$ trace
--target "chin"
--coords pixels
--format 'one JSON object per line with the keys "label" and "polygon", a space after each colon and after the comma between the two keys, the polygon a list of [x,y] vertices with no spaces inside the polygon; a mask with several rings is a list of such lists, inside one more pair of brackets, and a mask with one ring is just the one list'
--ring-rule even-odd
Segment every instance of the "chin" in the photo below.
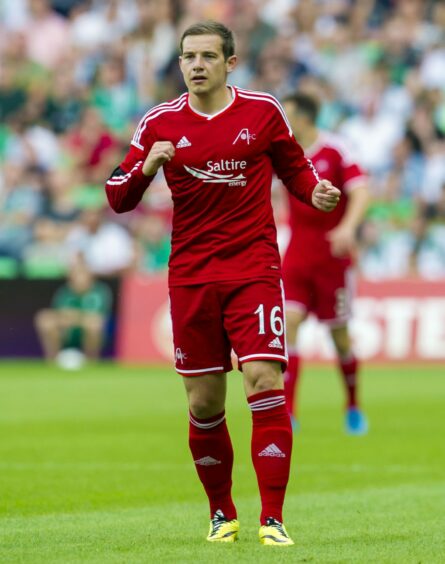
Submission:
{"label": "chin", "polygon": [[193,86],[189,89],[195,94],[197,94],[206,93],[208,90],[209,89],[205,87],[207,86],[202,85],[191,85]]}
{"label": "chin", "polygon": [[192,83],[189,85],[189,89],[192,93],[196,94],[200,94],[207,93],[209,90],[209,85],[206,84],[202,85]]}

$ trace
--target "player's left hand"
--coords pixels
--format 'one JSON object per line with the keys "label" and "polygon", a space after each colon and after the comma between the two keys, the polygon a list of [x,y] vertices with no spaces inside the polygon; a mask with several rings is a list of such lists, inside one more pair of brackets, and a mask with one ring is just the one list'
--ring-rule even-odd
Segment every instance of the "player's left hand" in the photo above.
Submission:
{"label": "player's left hand", "polygon": [[326,238],[330,241],[331,252],[333,256],[338,257],[346,256],[350,254],[354,251],[355,243],[355,230],[347,225],[338,225],[326,234]]}
{"label": "player's left hand", "polygon": [[333,210],[337,205],[340,199],[341,194],[340,190],[334,187],[330,181],[326,180],[321,180],[315,187],[312,194],[312,204],[318,209],[325,212],[329,212]]}

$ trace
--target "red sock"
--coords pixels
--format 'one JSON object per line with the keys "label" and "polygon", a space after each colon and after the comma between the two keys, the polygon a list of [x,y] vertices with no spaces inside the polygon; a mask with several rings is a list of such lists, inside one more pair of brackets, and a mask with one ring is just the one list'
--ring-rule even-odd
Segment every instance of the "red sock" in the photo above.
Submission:
{"label": "red sock", "polygon": [[352,354],[339,360],[339,366],[345,385],[347,397],[347,408],[354,408],[358,406],[357,393],[357,387],[358,359]]}
{"label": "red sock", "polygon": [[292,447],[292,431],[289,416],[287,412],[283,390],[269,390],[252,395],[248,399],[249,405],[252,412],[253,426],[251,449],[253,463],[257,476],[262,506],[260,521],[264,526],[267,517],[272,517],[282,522],[282,509],[289,476]]}
{"label": "red sock", "polygon": [[288,350],[288,363],[286,371],[284,375],[284,381],[285,383],[284,388],[287,410],[290,415],[296,416],[296,394],[299,377],[299,356],[297,352],[292,350]]}
{"label": "red sock", "polygon": [[235,519],[237,515],[231,495],[233,458],[233,450],[225,418],[225,411],[208,419],[199,419],[190,413],[189,438],[189,444],[197,472],[208,497],[210,506],[211,519],[219,508],[228,520]]}

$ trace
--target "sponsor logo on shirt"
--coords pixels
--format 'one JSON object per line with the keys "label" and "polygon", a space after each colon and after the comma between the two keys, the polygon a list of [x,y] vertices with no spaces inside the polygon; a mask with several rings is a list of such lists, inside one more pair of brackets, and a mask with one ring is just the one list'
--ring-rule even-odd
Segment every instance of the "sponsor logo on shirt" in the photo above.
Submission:
{"label": "sponsor logo on shirt", "polygon": [[182,365],[185,362],[183,361],[187,359],[187,354],[182,352],[183,351],[179,348],[176,348],[175,355],[175,356],[176,361],[181,362]]}
{"label": "sponsor logo on shirt", "polygon": [[329,163],[328,161],[324,159],[321,159],[316,162],[316,168],[318,172],[326,172],[328,169],[329,171]]}
{"label": "sponsor logo on shirt", "polygon": [[186,136],[183,136],[178,142],[176,145],[176,148],[183,148],[188,147],[192,145],[190,141],[188,140]]}
{"label": "sponsor logo on shirt", "polygon": [[222,159],[218,161],[207,161],[207,169],[205,170],[195,167],[191,167],[184,165],[185,170],[195,177],[200,179],[207,183],[224,183],[232,187],[238,186],[242,187],[246,186],[247,182],[246,177],[243,173],[247,166],[247,161],[227,160]]}
{"label": "sponsor logo on shirt", "polygon": [[242,141],[248,143],[246,144],[250,144],[250,140],[251,141],[256,139],[256,134],[251,134],[248,129],[249,128],[242,128],[233,142],[234,146],[238,141]]}

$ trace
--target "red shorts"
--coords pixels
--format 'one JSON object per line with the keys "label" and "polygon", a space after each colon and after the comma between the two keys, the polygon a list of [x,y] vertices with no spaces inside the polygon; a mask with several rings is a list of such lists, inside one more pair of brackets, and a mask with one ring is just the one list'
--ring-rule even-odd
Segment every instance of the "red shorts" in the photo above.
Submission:
{"label": "red shorts", "polygon": [[191,286],[169,287],[176,369],[182,376],[197,376],[210,373],[224,373],[232,370],[231,354],[232,348],[237,356],[240,370],[244,362],[259,360],[268,360],[281,362],[284,370],[287,363],[287,355],[283,317],[284,305],[284,297],[281,279],[265,279],[230,282],[218,282]]}
{"label": "red shorts", "polygon": [[351,317],[351,306],[353,294],[354,278],[352,269],[334,261],[315,265],[297,265],[285,264],[283,270],[283,278],[286,295],[286,309],[295,310],[314,313],[319,320],[334,326],[343,324]]}

